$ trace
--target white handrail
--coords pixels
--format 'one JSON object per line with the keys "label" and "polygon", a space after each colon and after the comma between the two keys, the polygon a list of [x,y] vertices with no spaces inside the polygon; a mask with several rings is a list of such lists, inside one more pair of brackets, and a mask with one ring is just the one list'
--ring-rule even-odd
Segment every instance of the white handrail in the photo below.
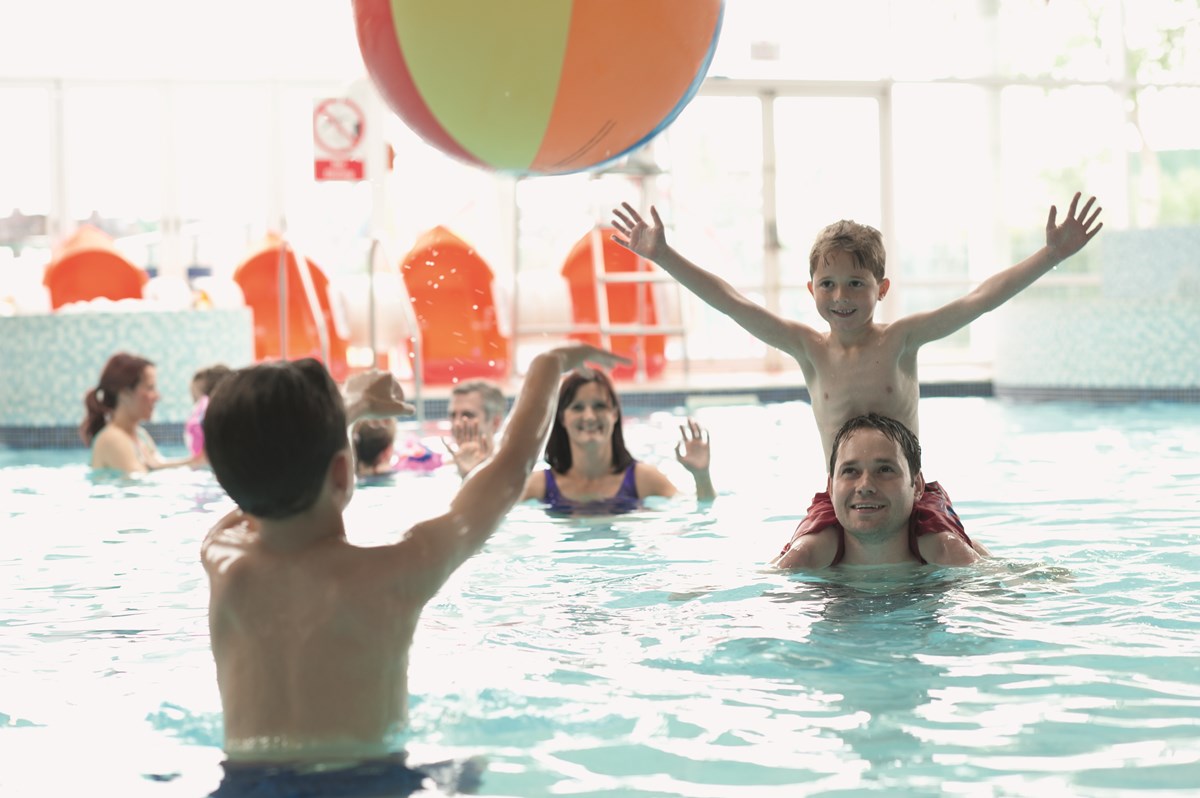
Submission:
{"label": "white handrail", "polygon": [[280,239],[281,255],[281,271],[284,275],[281,279],[281,296],[280,300],[281,316],[281,350],[283,359],[287,359],[286,322],[286,258],[287,250],[290,248],[296,261],[300,281],[317,329],[321,359],[328,369],[330,364],[330,343],[328,325],[316,294],[307,260],[295,245],[290,242],[282,233]]}
{"label": "white handrail", "polygon": [[[425,419],[425,409],[422,397],[423,391],[423,376],[421,354],[423,340],[418,320],[412,306],[402,274],[399,280],[399,286],[403,295],[400,302],[405,326],[409,333],[409,338],[412,344],[412,355],[411,362],[414,390],[411,402],[416,410],[415,419],[422,426]],[[381,241],[377,238],[372,238],[368,254],[368,304],[369,338],[373,365],[377,363],[376,319],[375,302],[375,284],[374,280],[376,259],[380,258],[384,264],[388,262]]]}

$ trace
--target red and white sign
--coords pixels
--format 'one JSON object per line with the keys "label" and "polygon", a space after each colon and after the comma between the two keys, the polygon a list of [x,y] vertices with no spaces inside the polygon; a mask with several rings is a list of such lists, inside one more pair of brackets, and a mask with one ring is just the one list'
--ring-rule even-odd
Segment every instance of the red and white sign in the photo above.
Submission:
{"label": "red and white sign", "polygon": [[319,181],[359,181],[365,178],[365,136],[366,120],[362,108],[352,99],[341,97],[316,100],[314,104],[313,123],[315,179]]}

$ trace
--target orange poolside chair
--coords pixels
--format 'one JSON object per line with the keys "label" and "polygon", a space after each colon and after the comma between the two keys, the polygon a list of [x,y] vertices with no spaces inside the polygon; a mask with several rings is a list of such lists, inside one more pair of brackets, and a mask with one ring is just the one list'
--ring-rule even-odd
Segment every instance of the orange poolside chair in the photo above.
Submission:
{"label": "orange poolside chair", "polygon": [[510,339],[500,329],[493,287],[493,271],[471,246],[445,228],[440,226],[421,235],[414,246],[403,258],[400,268],[422,336],[422,372],[425,382],[431,384],[451,384],[457,379],[487,378],[502,379],[507,376],[510,354]]}
{"label": "orange poolside chair", "polygon": [[72,302],[90,300],[102,297],[114,300],[142,297],[142,288],[149,278],[145,271],[138,267],[118,252],[111,236],[94,226],[83,225],[61,242],[45,272],[43,282],[50,294],[51,307],[55,309]]}
{"label": "orange poolside chair", "polygon": [[[576,324],[596,325],[601,323],[597,297],[596,269],[593,261],[595,232],[588,232],[574,245],[567,256],[561,272],[569,284],[573,319]],[[658,314],[652,282],[621,282],[606,284],[607,324],[652,327],[657,324]],[[611,334],[610,347],[612,351],[631,359],[635,365],[618,365],[611,370],[615,379],[635,378],[639,358],[643,359],[646,374],[650,377],[661,376],[666,364],[664,334]],[[650,266],[634,253],[611,240],[615,228],[603,227],[599,231],[604,274],[650,272]],[[573,333],[571,338],[595,345],[601,345],[601,336],[596,333]]]}
{"label": "orange poolside chair", "polygon": [[[301,282],[295,251],[289,246],[286,256],[287,338],[286,354],[282,349],[280,339],[279,298],[279,280],[278,271],[282,241],[278,235],[270,234],[263,243],[236,268],[233,278],[242,290],[246,303],[254,312],[255,356],[258,361],[282,357],[291,360],[308,357],[322,359],[320,337],[315,318]],[[305,259],[328,334],[329,356],[326,366],[336,381],[347,379],[349,372],[347,361],[347,334],[339,331],[331,307],[328,278],[315,262]]]}

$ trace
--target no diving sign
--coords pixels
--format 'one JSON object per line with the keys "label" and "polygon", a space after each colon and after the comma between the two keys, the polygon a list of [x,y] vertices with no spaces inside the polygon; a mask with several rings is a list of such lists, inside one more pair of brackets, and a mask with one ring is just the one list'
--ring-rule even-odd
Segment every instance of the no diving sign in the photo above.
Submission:
{"label": "no diving sign", "polygon": [[363,181],[365,174],[365,117],[360,105],[348,98],[327,98],[314,101],[313,128],[315,159],[315,179],[319,181]]}

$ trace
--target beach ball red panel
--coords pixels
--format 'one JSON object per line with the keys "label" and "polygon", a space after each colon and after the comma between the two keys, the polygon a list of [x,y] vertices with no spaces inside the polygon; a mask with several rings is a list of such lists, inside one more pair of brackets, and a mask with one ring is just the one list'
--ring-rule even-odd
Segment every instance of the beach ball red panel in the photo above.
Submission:
{"label": "beach ball red panel", "polygon": [[486,168],[519,175],[562,174],[590,169],[614,161],[653,138],[673,121],[699,89],[715,51],[723,13],[723,0],[413,0],[353,0],[358,41],[368,73],[389,106],[427,142],[453,157]]}

